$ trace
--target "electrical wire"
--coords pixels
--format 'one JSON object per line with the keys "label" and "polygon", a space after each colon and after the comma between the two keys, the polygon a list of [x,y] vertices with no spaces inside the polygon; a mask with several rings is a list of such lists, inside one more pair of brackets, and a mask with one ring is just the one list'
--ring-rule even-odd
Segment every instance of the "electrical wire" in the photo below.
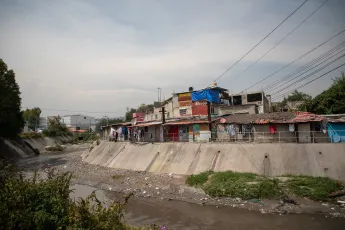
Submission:
{"label": "electrical wire", "polygon": [[219,76],[214,80],[215,82],[217,81],[223,76],[231,69],[243,59],[259,45],[265,40],[276,30],[286,21],[302,7],[308,0],[306,0],[299,6],[289,15],[281,22],[270,32],[263,38],[253,47],[238,60],[231,66],[227,69]]}
{"label": "electrical wire", "polygon": [[314,75],[318,72],[324,69],[335,62],[344,57],[345,57],[345,54],[342,55],[330,62],[318,69],[311,73],[296,81],[281,89],[280,88],[278,93],[277,91],[271,94],[272,95],[278,94],[279,93],[283,91],[300,82]]}
{"label": "electrical wire", "polygon": [[300,23],[292,30],[287,34],[278,42],[272,47],[264,54],[260,57],[252,64],[245,69],[240,73],[233,78],[235,79],[240,76],[252,67],[263,58],[273,50],[279,45],[288,37],[292,34],[303,24],[313,15],[323,6],[330,0],[326,0],[310,14]]}
{"label": "electrical wire", "polygon": [[345,65],[345,63],[342,64],[329,71],[314,79],[302,85],[295,88],[288,92],[273,98],[272,100],[275,100],[279,98],[283,97],[287,95],[295,90],[299,89],[311,83],[328,74]]}
{"label": "electrical wire", "polygon": [[[64,112],[82,113],[93,113],[97,114],[95,113],[103,114],[101,113],[107,114],[111,113],[115,114],[117,112],[102,112],[86,111],[76,111],[60,109],[56,109],[42,108],[38,107],[43,111],[49,111]],[[35,107],[35,106],[31,107],[22,107],[22,109],[29,109]]]}
{"label": "electrical wire", "polygon": [[[279,83],[280,85],[277,84],[275,87],[271,87],[269,90],[265,90],[268,92],[272,92],[272,91],[277,89],[288,83],[297,78],[302,76],[306,73],[317,67],[322,64],[323,64],[328,61],[334,57],[338,55],[344,51],[344,49],[342,49],[340,50],[336,53],[331,56],[325,60],[316,65],[309,69],[308,69],[300,74],[294,77],[289,79],[290,80],[286,79],[284,79],[288,81],[284,82],[281,82]],[[292,74],[291,78],[293,76]]]}
{"label": "electrical wire", "polygon": [[277,70],[260,80],[254,84],[245,89],[241,91],[241,93],[259,84],[264,81],[273,76],[284,69],[301,59],[311,53],[325,44],[334,38],[340,35],[345,32],[345,29],[341,31],[329,38],[328,39],[317,46],[313,48],[301,56],[289,63]]}

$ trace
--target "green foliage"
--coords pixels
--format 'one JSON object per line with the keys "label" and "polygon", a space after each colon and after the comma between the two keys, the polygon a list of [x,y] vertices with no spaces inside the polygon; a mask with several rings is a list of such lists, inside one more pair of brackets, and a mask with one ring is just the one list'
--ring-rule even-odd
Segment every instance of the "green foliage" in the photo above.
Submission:
{"label": "green foliage", "polygon": [[122,119],[116,118],[102,118],[96,125],[96,131],[102,130],[101,129],[101,127],[104,126],[112,124],[122,123],[123,121]]}
{"label": "green foliage", "polygon": [[97,199],[94,192],[86,198],[75,202],[70,197],[70,184],[72,173],[58,173],[53,170],[49,170],[47,179],[40,178],[36,172],[33,177],[26,179],[22,173],[12,166],[0,160],[0,223],[1,229],[17,229],[21,230],[32,229],[44,230],[47,229],[83,229],[106,230],[146,230],[150,229],[155,230],[159,230],[158,226],[154,226],[147,228],[139,228],[131,227],[125,224],[123,219],[129,196],[126,197],[124,202],[115,201],[106,205]]}
{"label": "green foliage", "polygon": [[343,189],[343,185],[339,182],[328,178],[322,177],[299,176],[288,176],[291,178],[286,182],[286,186],[295,194],[299,196],[306,197],[310,198],[314,200],[319,200],[324,201],[329,200],[329,196],[328,198],[329,193],[335,192],[340,190]]}
{"label": "green foliage", "polygon": [[32,130],[36,130],[34,129],[37,128],[39,121],[39,119],[41,112],[40,108],[36,107],[32,109],[26,109],[23,113],[23,118],[25,122],[27,122],[28,127]]}
{"label": "green foliage", "polygon": [[224,172],[206,172],[188,177],[186,183],[190,185],[197,186],[201,185],[205,192],[210,195],[216,197],[238,197],[243,199],[264,198],[276,198],[280,196],[280,191],[279,184],[277,180],[260,177],[255,174],[249,173],[240,173],[228,171]]}
{"label": "green foliage", "polygon": [[83,132],[85,133],[79,133],[73,134],[73,136],[72,140],[66,142],[66,143],[75,144],[90,142],[99,141],[99,135],[95,133],[87,132]]}
{"label": "green foliage", "polygon": [[306,102],[303,106],[303,107],[305,111],[312,112],[318,114],[340,114],[345,113],[345,75],[343,72],[341,77],[335,79],[331,87],[315,97],[315,98],[311,100]]}
{"label": "green foliage", "polygon": [[44,137],[43,133],[29,132],[25,133],[23,133],[19,134],[20,137],[24,139],[35,138],[42,138]]}
{"label": "green foliage", "polygon": [[131,121],[133,117],[133,113],[138,112],[144,112],[142,113],[153,112],[154,110],[154,105],[152,104],[147,104],[149,105],[143,104],[141,104],[137,109],[131,108],[132,109],[127,108],[127,111],[125,115],[125,119],[127,122]]}
{"label": "green foliage", "polygon": [[66,125],[61,122],[61,118],[58,116],[59,117],[54,117],[49,119],[47,129],[43,130],[43,134],[46,136],[50,137],[57,136],[71,135],[71,134],[66,126]]}
{"label": "green foliage", "polygon": [[133,108],[129,109],[128,107],[126,114],[125,115],[125,119],[128,123],[129,122],[131,121],[133,117],[133,113],[137,112],[135,111],[137,110]]}
{"label": "green foliage", "polygon": [[207,171],[195,175],[191,175],[187,178],[186,183],[191,186],[200,186],[207,182],[207,181],[209,177],[213,172],[211,171]]}
{"label": "green foliage", "polygon": [[20,109],[21,104],[20,91],[19,87],[15,79],[15,74],[13,70],[8,70],[7,66],[4,61],[0,58],[0,137],[9,138],[15,137],[19,133],[23,127],[24,123]]}

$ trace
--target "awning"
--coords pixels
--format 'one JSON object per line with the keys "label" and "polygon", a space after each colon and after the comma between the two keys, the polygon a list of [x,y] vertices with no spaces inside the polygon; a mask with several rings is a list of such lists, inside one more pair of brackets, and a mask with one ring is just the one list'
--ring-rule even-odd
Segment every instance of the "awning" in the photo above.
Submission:
{"label": "awning", "polygon": [[155,125],[159,125],[163,123],[161,122],[151,122],[147,123],[140,123],[132,126],[135,127],[146,127]]}
{"label": "awning", "polygon": [[206,120],[192,120],[190,121],[181,121],[171,122],[163,124],[164,126],[169,125],[184,125],[191,124],[195,124],[210,123]]}

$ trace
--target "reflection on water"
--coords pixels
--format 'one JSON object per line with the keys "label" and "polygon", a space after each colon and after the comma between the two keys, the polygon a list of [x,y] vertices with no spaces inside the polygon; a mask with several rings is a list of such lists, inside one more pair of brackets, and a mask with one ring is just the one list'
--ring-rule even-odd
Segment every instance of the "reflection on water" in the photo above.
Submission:
{"label": "reflection on water", "polygon": [[[305,214],[293,215],[278,215],[262,214],[258,212],[235,208],[224,207],[220,208],[213,206],[202,206],[185,202],[138,198],[131,198],[127,209],[127,213],[125,219],[127,223],[138,226],[142,226],[154,223],[167,226],[170,229],[186,229],[190,230],[197,229],[212,229],[221,230],[221,229],[258,230],[287,229],[285,230],[298,229],[304,230],[309,229],[321,230],[322,229],[342,229],[345,224],[345,220],[341,219],[328,219],[321,215],[309,215]],[[71,187],[76,191],[70,196],[75,197],[87,197],[91,192],[96,190],[96,194],[99,199],[106,202],[113,199],[117,199],[120,197],[118,193],[108,191],[104,192],[93,187],[82,185],[75,185]]]}

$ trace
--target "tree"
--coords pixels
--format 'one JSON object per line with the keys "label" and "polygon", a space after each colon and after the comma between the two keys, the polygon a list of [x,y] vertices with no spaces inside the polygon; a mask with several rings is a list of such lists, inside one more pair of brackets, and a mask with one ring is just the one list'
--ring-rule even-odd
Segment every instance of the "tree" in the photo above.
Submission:
{"label": "tree", "polygon": [[123,121],[122,119],[118,118],[102,118],[96,125],[96,131],[100,130],[102,126],[104,126],[112,124],[122,123]]}
{"label": "tree", "polygon": [[152,104],[147,104],[149,105],[143,104],[142,104],[138,107],[137,112],[142,112],[146,113],[149,112],[153,112],[154,110],[154,105]]}
{"label": "tree", "polygon": [[47,129],[43,130],[43,134],[47,136],[61,136],[70,134],[66,125],[61,122],[61,117],[59,116],[55,117],[50,117],[48,120],[48,122]]}
{"label": "tree", "polygon": [[311,112],[318,114],[341,114],[345,113],[345,76],[344,72],[342,72],[341,77],[334,79],[333,83],[330,88],[329,88],[318,95],[313,99],[309,101],[306,101],[303,105],[306,111]]}
{"label": "tree", "polygon": [[23,113],[23,118],[25,122],[27,122],[29,128],[33,130],[38,127],[37,126],[39,121],[39,119],[41,112],[40,108],[36,107],[32,109],[26,109]]}
{"label": "tree", "polygon": [[127,111],[125,115],[125,119],[127,122],[131,121],[133,117],[133,113],[137,112],[137,110],[133,108],[129,109],[127,109]]}
{"label": "tree", "polygon": [[15,74],[13,70],[8,70],[7,66],[4,61],[0,58],[0,136],[5,138],[10,137],[14,137],[20,132],[24,125],[24,120],[23,122],[22,114],[20,109],[21,105],[20,89],[15,79]]}

